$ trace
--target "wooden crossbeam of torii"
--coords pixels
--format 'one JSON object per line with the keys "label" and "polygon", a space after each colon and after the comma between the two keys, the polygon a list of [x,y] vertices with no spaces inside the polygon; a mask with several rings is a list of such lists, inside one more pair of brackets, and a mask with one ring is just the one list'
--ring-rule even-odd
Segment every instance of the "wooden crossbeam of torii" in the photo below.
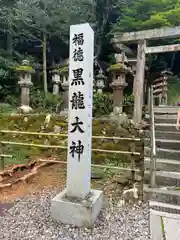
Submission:
{"label": "wooden crossbeam of torii", "polygon": [[159,53],[167,52],[180,51],[180,44],[167,45],[163,46],[147,47],[146,44],[147,40],[163,39],[168,38],[175,38],[180,37],[180,26],[179,26],[172,28],[168,27],[148,30],[134,32],[130,32],[115,34],[112,42],[117,45],[118,44],[128,42],[138,42],[137,58],[136,75],[134,81],[133,91],[134,93],[134,116],[133,118],[135,123],[140,123],[142,118],[143,97],[144,91],[144,82],[145,62],[146,54]]}

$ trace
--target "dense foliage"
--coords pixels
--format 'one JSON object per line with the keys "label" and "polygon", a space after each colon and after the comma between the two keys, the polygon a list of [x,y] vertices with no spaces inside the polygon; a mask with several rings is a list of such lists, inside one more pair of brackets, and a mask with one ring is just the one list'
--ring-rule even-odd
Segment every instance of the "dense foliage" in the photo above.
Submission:
{"label": "dense foliage", "polygon": [[[68,57],[68,52],[69,26],[76,23],[89,22],[95,30],[95,54],[99,56],[102,52],[102,48],[105,36],[109,30],[107,29],[112,21],[114,14],[117,19],[116,12],[123,0],[102,0],[31,0],[28,1],[24,0],[8,0],[10,1],[0,0],[0,32],[1,36],[0,47],[0,51],[4,53],[0,55],[0,83],[2,91],[0,93],[0,101],[5,100],[6,95],[16,95],[16,91],[12,87],[17,86],[17,78],[13,71],[15,65],[17,65],[23,58],[34,59],[31,62],[38,64],[40,63],[42,67],[40,69],[41,75],[33,79],[35,85],[39,84],[40,89],[44,89],[45,94],[51,89],[49,71],[55,63],[59,64],[61,60]],[[6,89],[10,88],[10,92]]]}
{"label": "dense foliage", "polygon": [[[126,4],[122,9],[121,7],[120,19],[117,24],[113,25],[113,31],[118,32],[123,32],[136,31],[156,28],[167,27],[172,27],[180,25],[180,0],[144,0],[140,1],[132,0],[130,4]],[[175,74],[180,75],[180,70],[178,66],[180,58],[180,54],[176,52],[171,53],[159,54],[148,55],[147,63],[148,63],[150,69],[149,70],[151,74],[158,72],[166,68],[171,69]],[[154,41],[149,41],[147,45],[151,45],[155,46],[169,44],[178,43],[180,39],[168,39],[162,40],[161,39]]]}
{"label": "dense foliage", "polygon": [[103,93],[98,93],[98,92],[93,94],[93,114],[96,118],[97,117],[104,115],[108,115],[113,111],[113,107],[112,96],[111,94]]}
{"label": "dense foliage", "polygon": [[120,21],[116,26],[118,30],[123,31],[131,31],[149,29],[158,28],[168,26],[176,26],[180,24],[180,1],[178,0],[158,0],[160,1],[152,0],[148,0],[138,1],[132,0],[131,5],[127,5],[123,8],[121,12],[121,16],[122,16]]}
{"label": "dense foliage", "polygon": [[[33,78],[34,86],[42,92],[49,98],[48,92],[52,92],[52,86],[50,72],[54,64],[59,64],[61,60],[68,57],[68,52],[69,26],[76,23],[89,22],[95,31],[95,54],[101,61],[112,63],[114,51],[111,41],[114,31],[122,32],[156,28],[166,26],[175,26],[180,24],[180,0],[143,0],[139,1],[133,0],[27,0],[0,0],[0,73],[0,101],[6,101],[10,103],[16,102],[19,94],[19,89],[17,85],[17,77],[14,70],[21,60],[25,58],[29,59],[38,72]],[[177,76],[180,74],[179,64],[180,58],[180,53],[167,53],[165,54],[155,54],[148,57],[147,62],[151,73],[159,71],[169,67]],[[157,45],[178,42],[179,38],[170,40],[159,40],[154,43],[149,42],[148,45],[153,44]],[[31,98],[36,100],[37,92],[31,91],[35,96]],[[134,44],[129,46],[134,48]]]}

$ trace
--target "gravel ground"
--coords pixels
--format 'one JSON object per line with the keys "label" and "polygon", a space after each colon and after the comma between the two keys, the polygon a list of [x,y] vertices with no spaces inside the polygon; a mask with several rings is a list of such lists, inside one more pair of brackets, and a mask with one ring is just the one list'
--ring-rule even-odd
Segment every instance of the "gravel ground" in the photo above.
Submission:
{"label": "gravel ground", "polygon": [[117,205],[114,207],[109,207],[103,210],[99,218],[95,224],[93,230],[74,228],[68,225],[63,225],[52,220],[49,212],[51,199],[56,195],[56,190],[43,191],[40,197],[35,195],[23,198],[16,202],[16,204],[10,209],[5,212],[4,216],[0,216],[0,239],[7,240],[9,239],[14,240],[63,240],[124,240],[145,240],[149,239],[148,222],[148,212],[149,214],[147,203],[139,207],[124,207],[122,208]]}

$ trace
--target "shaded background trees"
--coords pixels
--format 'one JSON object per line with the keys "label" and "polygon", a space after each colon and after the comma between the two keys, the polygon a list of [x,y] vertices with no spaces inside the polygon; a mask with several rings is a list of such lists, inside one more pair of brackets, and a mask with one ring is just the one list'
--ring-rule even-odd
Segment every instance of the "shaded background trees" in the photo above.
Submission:
{"label": "shaded background trees", "polygon": [[[113,30],[122,32],[129,31],[136,31],[156,28],[167,27],[172,27],[180,25],[180,0],[158,0],[160,1],[153,0],[149,0],[137,1],[131,0],[131,4],[124,5],[121,10],[120,16],[120,20],[113,26]],[[150,68],[149,70],[151,73],[158,72],[166,68],[168,68],[176,74],[179,75],[180,71],[179,67],[178,67],[180,59],[180,53],[173,52],[171,53],[156,54],[148,55],[148,64]],[[179,39],[162,40],[160,39],[157,41],[152,41],[148,42],[149,46],[152,45],[163,45],[168,44],[179,43]]]}

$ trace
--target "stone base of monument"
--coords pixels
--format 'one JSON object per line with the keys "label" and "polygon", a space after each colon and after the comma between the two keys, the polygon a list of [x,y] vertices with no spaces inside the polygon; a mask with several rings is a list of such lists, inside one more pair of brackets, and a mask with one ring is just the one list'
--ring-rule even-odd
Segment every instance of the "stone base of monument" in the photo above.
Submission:
{"label": "stone base of monument", "polygon": [[102,191],[96,190],[91,190],[90,194],[84,200],[75,198],[68,197],[66,193],[66,188],[64,191],[59,194],[52,200],[51,207],[51,215],[54,220],[59,221],[65,224],[68,224],[73,225],[79,227],[91,228],[93,224],[97,218],[100,212],[103,207],[103,195]]}
{"label": "stone base of monument", "polygon": [[18,112],[23,113],[29,113],[33,111],[31,107],[26,105],[22,105],[22,106],[18,108]]}

